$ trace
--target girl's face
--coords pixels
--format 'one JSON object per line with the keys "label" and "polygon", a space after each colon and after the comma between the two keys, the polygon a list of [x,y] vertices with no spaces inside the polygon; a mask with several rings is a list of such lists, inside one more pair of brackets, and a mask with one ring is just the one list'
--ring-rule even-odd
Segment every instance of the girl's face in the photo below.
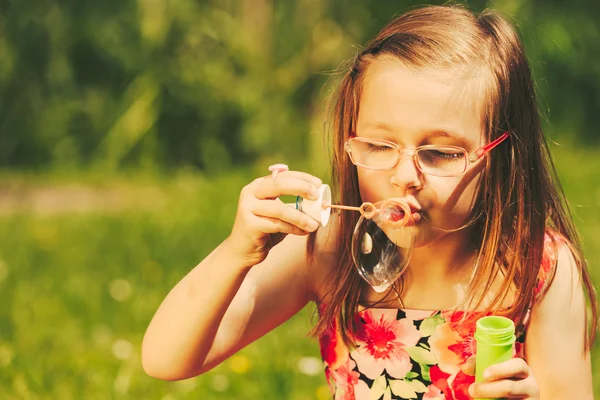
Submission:
{"label": "girl's face", "polygon": [[[391,141],[404,149],[413,149],[422,145],[452,145],[462,147],[470,153],[484,145],[481,112],[482,97],[477,92],[475,82],[462,79],[453,79],[433,72],[412,72],[399,61],[387,60],[376,60],[367,68],[362,88],[356,132],[356,136]],[[373,170],[357,167],[361,197],[363,201],[375,202],[394,197],[406,200],[415,214],[416,247],[424,246],[439,240],[456,239],[466,234],[465,229],[454,232],[447,232],[462,227],[474,205],[478,180],[483,163],[479,161],[469,166],[466,173],[460,176],[442,177],[424,174],[417,167],[412,156],[405,154],[393,170]]]}

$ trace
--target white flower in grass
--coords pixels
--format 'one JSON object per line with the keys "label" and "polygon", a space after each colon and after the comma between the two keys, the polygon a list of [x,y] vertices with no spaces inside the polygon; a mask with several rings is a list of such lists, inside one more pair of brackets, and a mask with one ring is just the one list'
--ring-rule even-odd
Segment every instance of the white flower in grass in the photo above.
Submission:
{"label": "white flower in grass", "polygon": [[233,355],[229,360],[229,366],[230,370],[236,373],[243,374],[247,373],[251,367],[251,363],[249,359],[243,355]]}
{"label": "white flower in grass", "polygon": [[323,363],[321,359],[314,357],[304,357],[299,360],[298,364],[298,368],[301,373],[310,376],[316,376],[322,373],[323,369]]}
{"label": "white flower in grass", "polygon": [[120,394],[125,394],[129,391],[131,379],[131,375],[129,374],[121,374],[115,379],[114,386],[115,391]]}
{"label": "white flower in grass", "polygon": [[212,389],[217,392],[224,392],[229,388],[230,384],[229,378],[226,375],[220,374],[216,375],[215,374],[212,378],[211,385]]}
{"label": "white flower in grass", "polygon": [[131,284],[127,280],[122,278],[119,278],[112,281],[109,285],[109,292],[111,296],[117,301],[121,302],[125,300],[130,297],[132,291]]}
{"label": "white flower in grass", "polygon": [[13,349],[7,344],[0,344],[0,367],[5,367],[9,365],[13,359],[14,353]]}
{"label": "white flower in grass", "polygon": [[93,328],[92,335],[93,339],[97,344],[104,345],[109,344],[111,340],[112,336],[112,332],[110,328],[104,325],[98,325]]}
{"label": "white flower in grass", "polygon": [[114,341],[112,346],[112,350],[113,354],[117,359],[124,360],[128,359],[131,356],[133,347],[129,341],[123,339],[119,339]]}
{"label": "white flower in grass", "polygon": [[4,260],[0,259],[0,282],[2,282],[8,276],[9,270],[8,272],[8,267]]}
{"label": "white flower in grass", "polygon": [[176,382],[176,384],[180,392],[187,393],[189,393],[195,389],[197,385],[197,380],[191,379],[186,379],[188,380],[184,380]]}

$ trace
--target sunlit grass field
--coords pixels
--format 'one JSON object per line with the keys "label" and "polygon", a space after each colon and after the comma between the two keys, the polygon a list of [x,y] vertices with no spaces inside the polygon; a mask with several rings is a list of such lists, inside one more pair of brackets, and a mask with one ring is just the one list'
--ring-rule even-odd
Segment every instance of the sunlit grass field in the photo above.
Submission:
{"label": "sunlit grass field", "polygon": [[[250,171],[209,178],[184,172],[167,178],[129,175],[116,178],[53,174],[43,176],[5,175],[0,182],[0,399],[13,399],[325,399],[330,397],[321,368],[317,343],[306,336],[313,323],[313,307],[308,307],[290,321],[201,377],[182,382],[162,382],[145,376],[140,363],[140,343],[147,324],[162,299],[173,285],[228,234],[234,216],[239,190],[253,176]],[[600,283],[600,160],[600,151],[554,147],[558,168],[584,241],[585,250],[595,281]],[[597,344],[594,350],[595,393],[600,397],[600,354]]]}

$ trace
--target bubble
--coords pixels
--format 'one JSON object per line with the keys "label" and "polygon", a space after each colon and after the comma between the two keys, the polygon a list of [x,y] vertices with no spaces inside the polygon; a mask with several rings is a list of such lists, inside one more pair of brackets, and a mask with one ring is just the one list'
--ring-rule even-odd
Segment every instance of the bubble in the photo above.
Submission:
{"label": "bubble", "polygon": [[408,265],[414,244],[414,230],[410,221],[410,208],[404,203],[396,199],[392,199],[374,204],[366,203],[362,205],[363,212],[354,230],[352,244],[352,255],[354,264],[362,278],[377,292],[381,293],[388,289],[401,275]]}

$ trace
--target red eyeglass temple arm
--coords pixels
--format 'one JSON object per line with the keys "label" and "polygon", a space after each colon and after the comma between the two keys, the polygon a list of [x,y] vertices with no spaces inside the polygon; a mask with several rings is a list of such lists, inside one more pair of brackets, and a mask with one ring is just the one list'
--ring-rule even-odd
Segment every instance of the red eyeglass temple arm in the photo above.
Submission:
{"label": "red eyeglass temple arm", "polygon": [[504,132],[503,134],[493,141],[482,147],[474,152],[475,157],[476,156],[475,160],[479,159],[485,155],[488,152],[498,145],[503,141],[510,136],[508,132]]}
{"label": "red eyeglass temple arm", "polygon": [[[479,159],[510,136],[509,132],[504,132],[503,134],[493,141],[482,147],[474,152],[475,157],[470,161],[473,162]],[[357,135],[353,132],[351,132],[348,138],[353,138]]]}

